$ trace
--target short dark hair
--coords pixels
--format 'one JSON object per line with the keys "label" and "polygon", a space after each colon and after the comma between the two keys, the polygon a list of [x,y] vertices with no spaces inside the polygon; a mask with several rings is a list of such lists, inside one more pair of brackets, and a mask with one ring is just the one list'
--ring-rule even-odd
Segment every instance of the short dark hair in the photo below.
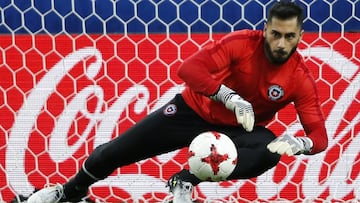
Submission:
{"label": "short dark hair", "polygon": [[297,21],[299,26],[301,27],[303,23],[303,8],[293,2],[287,0],[281,0],[283,1],[276,2],[270,9],[268,15],[268,22],[271,23],[273,17],[277,18],[281,20],[286,20],[295,17],[297,17]]}

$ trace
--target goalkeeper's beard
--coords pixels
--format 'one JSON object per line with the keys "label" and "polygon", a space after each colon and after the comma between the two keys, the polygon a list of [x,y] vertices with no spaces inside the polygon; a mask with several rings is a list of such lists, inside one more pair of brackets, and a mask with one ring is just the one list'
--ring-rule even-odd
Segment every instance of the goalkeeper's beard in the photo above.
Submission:
{"label": "goalkeeper's beard", "polygon": [[[292,48],[289,53],[289,54],[283,50],[276,50],[272,51],[269,43],[265,38],[264,43],[264,48],[265,54],[269,61],[274,64],[277,65],[281,65],[285,63],[295,52],[297,48],[297,45]],[[272,53],[275,52],[276,52],[278,56],[277,57]],[[287,55],[287,56],[284,55],[288,54]]]}

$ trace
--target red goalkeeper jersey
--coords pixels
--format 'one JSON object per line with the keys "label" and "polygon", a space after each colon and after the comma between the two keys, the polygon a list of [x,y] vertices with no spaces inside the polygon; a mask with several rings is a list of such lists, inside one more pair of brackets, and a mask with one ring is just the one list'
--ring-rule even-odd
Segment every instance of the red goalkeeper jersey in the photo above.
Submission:
{"label": "red goalkeeper jersey", "polygon": [[311,138],[314,144],[312,153],[316,153],[324,150],[327,145],[327,136],[325,128],[324,119],[320,107],[317,90],[314,79],[306,66],[300,54],[296,52],[291,56],[287,62],[281,65],[275,65],[269,62],[265,55],[264,48],[264,39],[262,31],[241,30],[233,32],[225,36],[220,41],[215,41],[185,60],[183,64],[179,67],[178,76],[184,80],[186,87],[182,94],[187,104],[205,120],[213,124],[230,125],[239,125],[233,112],[226,109],[225,105],[220,102],[211,100],[208,96],[216,93],[222,83],[237,92],[239,95],[252,104],[255,115],[255,125],[262,125],[264,126],[270,122],[276,113],[290,103],[293,102],[301,122],[308,137]]}

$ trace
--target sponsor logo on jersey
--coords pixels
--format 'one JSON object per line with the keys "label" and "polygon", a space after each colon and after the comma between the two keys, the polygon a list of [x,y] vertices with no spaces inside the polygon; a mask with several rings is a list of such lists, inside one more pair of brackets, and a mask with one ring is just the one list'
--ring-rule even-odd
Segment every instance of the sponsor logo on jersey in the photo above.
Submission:
{"label": "sponsor logo on jersey", "polygon": [[177,106],[174,104],[170,104],[166,106],[163,112],[165,114],[163,115],[170,116],[174,115],[177,111]]}
{"label": "sponsor logo on jersey", "polygon": [[277,100],[281,99],[284,94],[284,92],[281,86],[277,85],[273,85],[269,87],[268,91],[268,95],[269,99],[273,101],[277,101]]}

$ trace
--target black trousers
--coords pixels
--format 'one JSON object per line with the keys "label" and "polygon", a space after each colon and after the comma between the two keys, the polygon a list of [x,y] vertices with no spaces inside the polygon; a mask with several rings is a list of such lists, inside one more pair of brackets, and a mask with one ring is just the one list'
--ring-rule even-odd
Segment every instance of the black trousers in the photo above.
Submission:
{"label": "black trousers", "polygon": [[[94,150],[85,162],[85,168],[95,177],[99,179],[104,179],[119,167],[161,154],[185,147],[187,147],[195,136],[202,132],[209,131],[216,131],[221,132],[229,136],[234,142],[237,147],[238,153],[238,161],[235,169],[228,179],[245,179],[255,177],[276,165],[280,159],[279,155],[272,153],[267,150],[266,145],[276,137],[270,130],[260,126],[255,127],[252,132],[246,132],[240,125],[235,127],[213,125],[205,121],[194,112],[184,101],[181,95],[177,94],[170,102],[148,116],[111,141],[101,145]],[[191,177],[183,177],[190,181],[195,185],[201,182]],[[180,173],[185,176],[190,173]]]}

